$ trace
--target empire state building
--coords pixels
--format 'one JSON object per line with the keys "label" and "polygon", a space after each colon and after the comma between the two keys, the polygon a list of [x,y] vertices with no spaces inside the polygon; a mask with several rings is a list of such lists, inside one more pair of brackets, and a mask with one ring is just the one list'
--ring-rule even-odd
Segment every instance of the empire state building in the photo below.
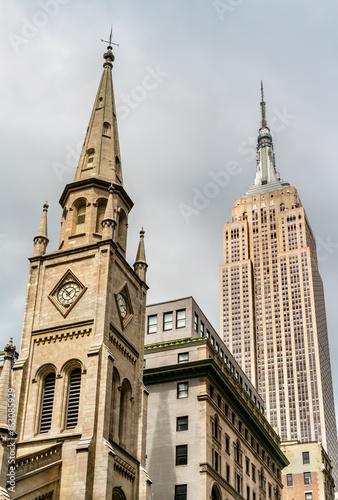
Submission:
{"label": "empire state building", "polygon": [[298,194],[297,189],[281,179],[276,169],[272,138],[266,119],[266,108],[262,87],[261,110],[261,121],[258,138],[256,175],[253,185],[246,194],[234,201],[231,222],[223,226],[223,263],[220,268],[221,306],[221,324],[224,340],[246,373],[250,377],[265,401],[267,417],[273,427],[277,429],[283,441],[298,440],[302,442],[316,441],[321,443],[331,458],[337,481],[338,454],[337,434],[323,284],[318,267],[316,244],[306,213]]}

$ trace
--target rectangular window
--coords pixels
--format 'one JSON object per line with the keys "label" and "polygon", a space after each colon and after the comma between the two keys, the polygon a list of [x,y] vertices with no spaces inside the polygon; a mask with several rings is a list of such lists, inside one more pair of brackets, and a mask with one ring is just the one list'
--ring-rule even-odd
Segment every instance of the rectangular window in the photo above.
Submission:
{"label": "rectangular window", "polygon": [[173,312],[168,312],[163,314],[163,330],[165,331],[172,330],[173,326]]}
{"label": "rectangular window", "polygon": [[310,485],[311,483],[311,473],[309,472],[304,472],[304,484],[306,485]]}
{"label": "rectangular window", "polygon": [[247,457],[246,460],[246,474],[248,474],[249,476],[250,472],[250,461]]}
{"label": "rectangular window", "polygon": [[151,315],[149,316],[148,317],[148,322],[147,333],[150,334],[157,333],[157,315]]}
{"label": "rectangular window", "polygon": [[179,353],[178,356],[178,363],[188,362],[189,360],[189,353],[187,352],[183,353]]}
{"label": "rectangular window", "polygon": [[204,323],[201,321],[200,326],[201,337],[204,337],[205,331]]}
{"label": "rectangular window", "polygon": [[186,326],[186,310],[184,309],[185,310],[180,310],[176,311],[176,329],[183,328]]}
{"label": "rectangular window", "polygon": [[176,446],[176,465],[186,465],[187,463],[187,457],[188,449],[188,445],[178,445],[180,446]]}
{"label": "rectangular window", "polygon": [[187,485],[185,484],[183,485],[175,485],[175,500],[187,500]]}
{"label": "rectangular window", "polygon": [[230,440],[229,436],[225,435],[225,449],[228,454],[230,454]]}
{"label": "rectangular window", "polygon": [[256,500],[256,494],[257,493],[253,492],[253,498],[252,496],[253,500]]}
{"label": "rectangular window", "polygon": [[226,468],[226,480],[229,484],[230,480],[230,467],[227,463]]}
{"label": "rectangular window", "polygon": [[292,474],[287,474],[287,486],[293,486],[293,479]]}
{"label": "rectangular window", "polygon": [[194,328],[197,333],[198,331],[198,319],[199,319],[197,314],[195,311],[194,320]]}
{"label": "rectangular window", "polygon": [[305,500],[311,500],[313,499],[312,494],[312,492],[308,492],[306,493],[305,494]]}
{"label": "rectangular window", "polygon": [[310,462],[309,452],[304,452],[302,453],[303,459],[303,464],[309,464]]}
{"label": "rectangular window", "polygon": [[268,484],[268,498],[271,499],[272,497],[272,486],[269,482]]}
{"label": "rectangular window", "polygon": [[255,483],[256,481],[256,475],[255,477],[256,469],[255,467],[252,463],[252,479]]}
{"label": "rectangular window", "polygon": [[247,486],[247,498],[246,496],[247,500],[250,500],[250,488],[251,487]]}
{"label": "rectangular window", "polygon": [[182,382],[177,384],[177,398],[179,399],[188,397],[188,382]]}
{"label": "rectangular window", "polygon": [[188,430],[188,416],[184,416],[180,417],[177,417],[177,431],[183,431]]}

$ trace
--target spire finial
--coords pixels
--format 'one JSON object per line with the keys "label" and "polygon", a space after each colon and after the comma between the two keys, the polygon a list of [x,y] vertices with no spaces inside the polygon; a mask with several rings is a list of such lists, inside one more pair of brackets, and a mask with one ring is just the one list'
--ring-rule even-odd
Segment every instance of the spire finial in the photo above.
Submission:
{"label": "spire finial", "polygon": [[47,246],[49,241],[48,239],[47,226],[47,218],[48,206],[49,208],[47,201],[43,206],[43,211],[41,221],[36,235],[34,238],[34,256],[38,256],[43,255],[46,251]]}
{"label": "spire finial", "polygon": [[136,259],[134,265],[134,269],[138,276],[144,281],[145,281],[146,277],[146,273],[148,265],[147,266],[145,251],[144,240],[144,236],[145,232],[143,226],[140,232],[140,234],[139,246],[138,247]]}
{"label": "spire finial", "polygon": [[266,114],[266,105],[264,99],[264,95],[263,82],[261,79],[261,104],[260,102],[261,110],[261,128],[267,127]]}

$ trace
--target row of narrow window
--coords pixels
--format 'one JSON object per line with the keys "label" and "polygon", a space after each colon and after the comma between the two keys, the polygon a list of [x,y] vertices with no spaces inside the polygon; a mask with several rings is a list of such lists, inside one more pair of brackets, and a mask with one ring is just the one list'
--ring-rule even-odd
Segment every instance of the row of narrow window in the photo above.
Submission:
{"label": "row of narrow window", "polygon": [[[78,422],[79,405],[80,397],[81,376],[81,372],[80,368],[77,368],[72,371],[70,375],[67,401],[66,420],[65,428],[68,429],[75,428]],[[42,401],[40,424],[39,433],[45,433],[49,431],[51,427],[54,402],[55,384],[56,376],[54,372],[49,374],[45,377]]]}

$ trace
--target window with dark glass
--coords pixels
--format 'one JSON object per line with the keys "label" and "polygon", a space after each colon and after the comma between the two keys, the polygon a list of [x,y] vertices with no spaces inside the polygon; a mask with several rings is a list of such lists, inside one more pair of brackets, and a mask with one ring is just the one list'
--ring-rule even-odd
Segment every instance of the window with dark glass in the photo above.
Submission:
{"label": "window with dark glass", "polygon": [[176,426],[177,431],[183,431],[188,430],[188,416],[180,416],[182,417],[177,417],[177,428]]}
{"label": "window with dark glass", "polygon": [[175,500],[187,500],[187,485],[185,484],[183,485],[175,485]]}
{"label": "window with dark glass", "polygon": [[230,467],[227,463],[226,468],[226,480],[229,484],[230,480]]}
{"label": "window with dark glass", "polygon": [[203,322],[201,320],[200,325],[200,329],[201,337],[204,337],[205,331],[205,327]]}
{"label": "window with dark glass", "polygon": [[157,333],[157,315],[151,315],[149,316],[148,317],[148,322],[147,333],[150,334]]}
{"label": "window with dark glass", "polygon": [[178,310],[176,313],[176,329],[183,328],[186,326],[186,311],[185,309],[183,310]]}
{"label": "window with dark glass", "polygon": [[311,473],[309,472],[304,472],[304,484],[306,485],[310,485],[311,483]]}
{"label": "window with dark glass", "polygon": [[303,455],[303,464],[309,464],[310,462],[310,458],[308,450],[307,452],[303,452],[302,457]]}
{"label": "window with dark glass", "polygon": [[195,311],[194,318],[194,328],[197,333],[198,331],[198,322],[199,318],[196,312]]}
{"label": "window with dark glass", "polygon": [[186,465],[187,463],[188,445],[180,445],[176,446],[176,465]]}

